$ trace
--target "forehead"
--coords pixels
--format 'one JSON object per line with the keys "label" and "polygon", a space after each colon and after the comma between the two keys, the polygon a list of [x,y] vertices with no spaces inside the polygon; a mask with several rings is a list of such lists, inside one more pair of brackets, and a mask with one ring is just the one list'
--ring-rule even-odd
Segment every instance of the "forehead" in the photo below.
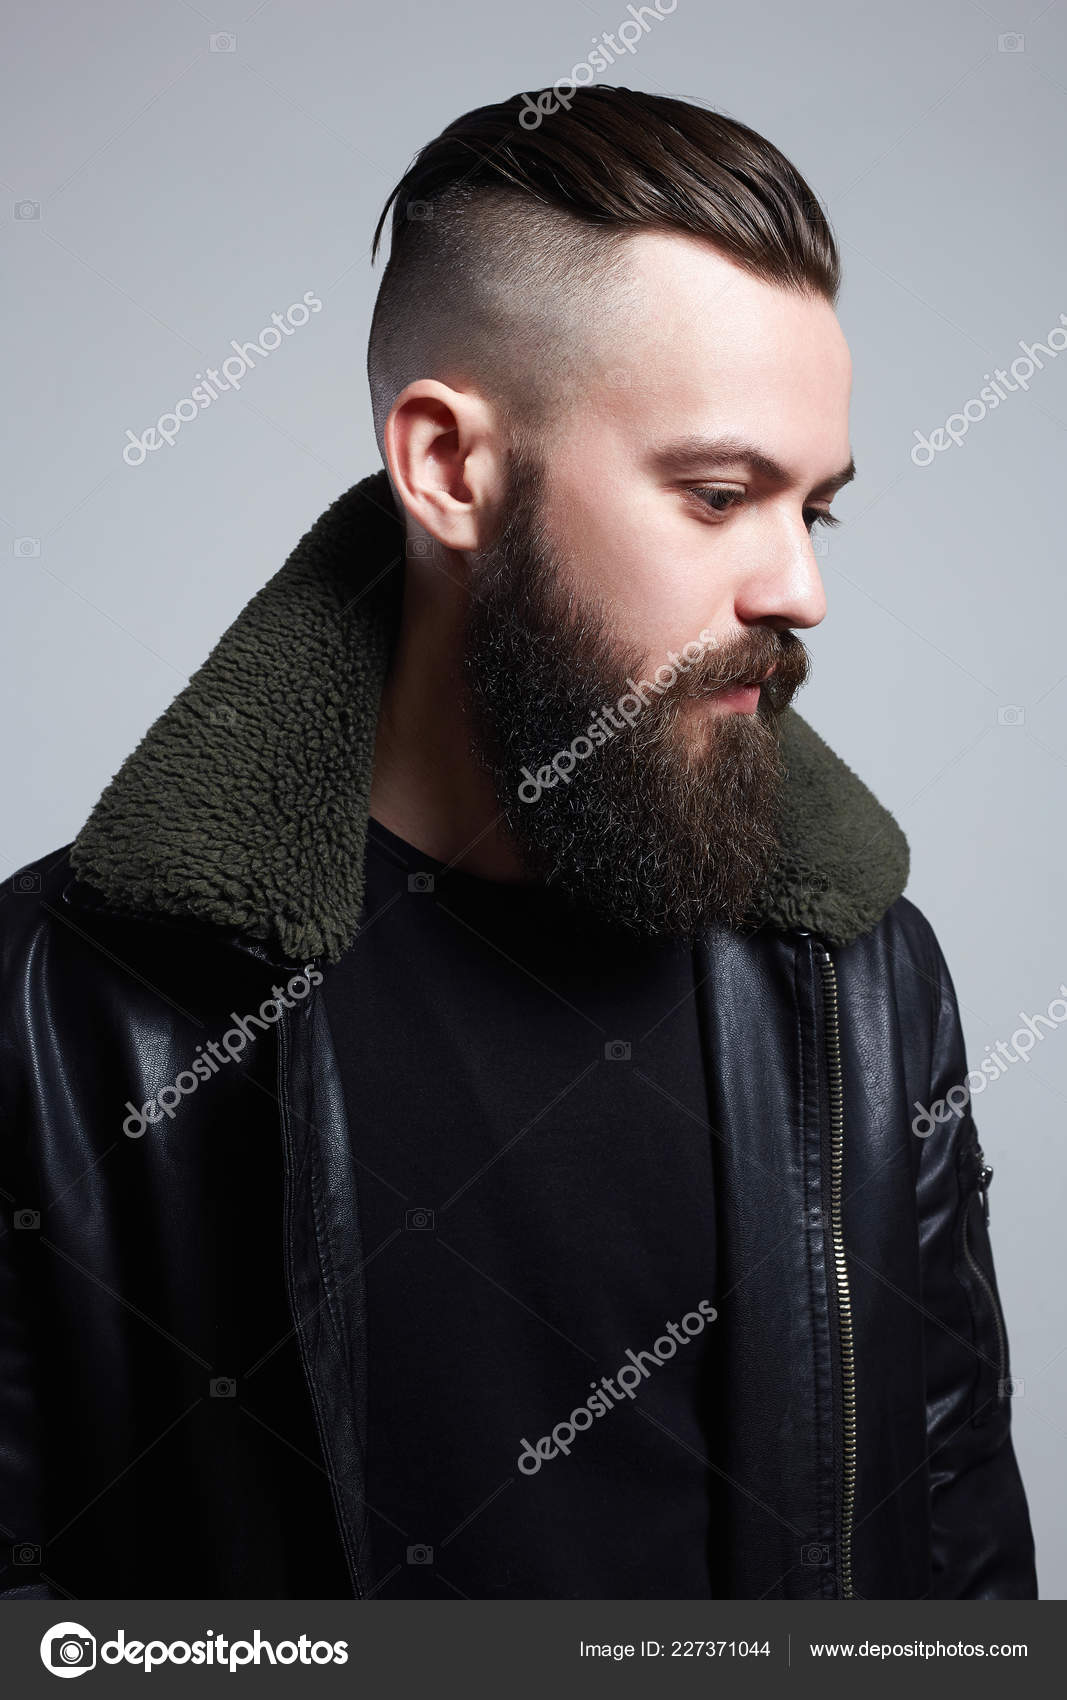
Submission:
{"label": "forehead", "polygon": [[819,452],[847,461],[847,411],[852,369],[848,349],[832,306],[822,295],[810,296],[755,278],[706,242],[683,234],[641,232],[628,243],[622,298],[599,335],[587,396],[595,412],[621,430],[642,433],[713,430],[764,440],[771,453],[787,454],[802,436]]}

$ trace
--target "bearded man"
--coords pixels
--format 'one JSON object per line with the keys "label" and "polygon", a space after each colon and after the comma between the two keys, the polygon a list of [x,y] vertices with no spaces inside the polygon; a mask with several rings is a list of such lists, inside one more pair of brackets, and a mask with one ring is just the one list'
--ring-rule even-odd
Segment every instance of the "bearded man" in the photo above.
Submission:
{"label": "bearded man", "polygon": [[963,1083],[968,1071],[953,984],[930,923],[904,896],[908,848],[896,822],[791,705],[809,667],[801,636],[827,613],[812,535],[855,470],[848,439],[849,354],[835,314],[839,256],[815,196],[774,145],[739,123],[680,100],[597,86],[563,104],[528,94],[464,115],[425,147],[390,197],[393,241],[371,328],[368,375],[382,467],[336,498],[125,762],[72,844],[19,874],[3,907],[5,1349],[0,1444],[11,1597],[1034,1598],[1033,1541],[1011,1437],[1011,1372],[988,1230],[989,1177]]}

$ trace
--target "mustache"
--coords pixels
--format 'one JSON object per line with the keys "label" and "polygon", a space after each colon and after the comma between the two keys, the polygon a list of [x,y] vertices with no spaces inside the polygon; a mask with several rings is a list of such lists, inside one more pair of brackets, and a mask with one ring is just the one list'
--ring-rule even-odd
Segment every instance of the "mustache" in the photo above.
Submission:
{"label": "mustache", "polygon": [[677,700],[706,698],[740,686],[760,685],[768,707],[777,711],[787,706],[810,675],[809,651],[795,633],[759,626],[726,643],[708,649],[702,657],[677,679],[669,694]]}

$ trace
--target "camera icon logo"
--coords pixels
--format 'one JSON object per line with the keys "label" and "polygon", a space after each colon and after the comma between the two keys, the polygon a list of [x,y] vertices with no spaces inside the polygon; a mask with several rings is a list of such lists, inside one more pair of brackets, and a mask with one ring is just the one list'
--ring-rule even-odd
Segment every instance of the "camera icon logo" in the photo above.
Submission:
{"label": "camera icon logo", "polygon": [[209,1380],[209,1395],[213,1398],[234,1398],[236,1394],[236,1381],[230,1377],[220,1377]]}
{"label": "camera icon logo", "polygon": [[32,894],[41,892],[41,874],[31,871],[25,871],[12,876],[11,887],[14,892],[21,894]]}
{"label": "camera icon logo", "polygon": [[15,538],[13,544],[13,554],[19,558],[35,558],[41,555],[41,544],[39,538],[29,537]]}
{"label": "camera icon logo", "polygon": [[1021,53],[1025,51],[1025,37],[1021,34],[1014,32],[1009,32],[997,36],[997,51],[1003,53]]}
{"label": "camera icon logo", "polygon": [[801,1549],[801,1561],[803,1565],[820,1566],[829,1565],[831,1561],[830,1548],[826,1543],[807,1543]]}
{"label": "camera icon logo", "polygon": [[40,1226],[40,1213],[32,1209],[18,1209],[13,1216],[14,1228],[22,1230],[37,1230]]}
{"label": "camera icon logo", "polygon": [[432,1232],[435,1227],[435,1210],[424,1208],[413,1208],[405,1211],[405,1228],[410,1231]]}
{"label": "camera icon logo", "polygon": [[23,1542],[12,1547],[12,1563],[16,1565],[29,1566],[39,1566],[42,1558],[42,1550],[39,1544]]}
{"label": "camera icon logo", "polygon": [[215,53],[232,53],[236,51],[236,36],[229,32],[221,32],[210,35],[209,40],[210,52]]}
{"label": "camera icon logo", "polygon": [[22,221],[35,221],[40,219],[40,203],[33,201],[25,200],[14,203],[14,219]]}
{"label": "camera icon logo", "polygon": [[1021,705],[1007,704],[1000,706],[997,710],[997,720],[999,724],[1006,726],[1019,726],[1025,724],[1025,710]]}
{"label": "camera icon logo", "polygon": [[409,875],[408,880],[408,891],[415,893],[425,893],[434,891],[434,876],[426,872],[420,872]]}
{"label": "camera icon logo", "polygon": [[77,1677],[96,1666],[96,1642],[94,1636],[83,1626],[74,1622],[61,1622],[48,1630],[40,1642],[41,1661],[53,1675],[63,1678]]}
{"label": "camera icon logo", "polygon": [[434,1549],[430,1546],[420,1543],[407,1547],[407,1563],[414,1565],[429,1565],[433,1563],[434,1555]]}
{"label": "camera icon logo", "polygon": [[410,558],[431,558],[433,553],[433,538],[415,538],[406,539],[406,555]]}
{"label": "camera icon logo", "polygon": [[413,200],[407,203],[406,212],[407,220],[425,222],[433,219],[433,203],[419,200]]}
{"label": "camera icon logo", "polygon": [[631,1060],[631,1046],[629,1042],[615,1040],[606,1042],[604,1048],[604,1055],[606,1060]]}

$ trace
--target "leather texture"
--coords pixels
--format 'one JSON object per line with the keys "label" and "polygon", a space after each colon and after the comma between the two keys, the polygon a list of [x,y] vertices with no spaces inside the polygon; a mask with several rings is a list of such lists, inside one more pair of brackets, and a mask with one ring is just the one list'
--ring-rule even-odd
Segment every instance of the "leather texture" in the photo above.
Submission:
{"label": "leather texture", "polygon": [[[304,968],[232,928],[122,912],[77,878],[64,850],[21,872],[0,908],[0,1197],[0,1513],[6,1545],[0,1591],[11,1598],[360,1598],[373,1526],[362,1496],[366,1432],[366,1319],[356,1180],[336,1059],[316,990],[137,1138],[122,1123],[285,977]],[[842,1212],[856,1380],[855,1502],[848,1541],[855,1598],[1034,1598],[1037,1591],[1030,1520],[1011,1441],[1008,1348],[979,1186],[976,1130],[969,1106],[919,1139],[911,1117],[965,1078],[966,1062],[953,985],[933,931],[916,906],[899,896],[868,933],[830,950],[838,995],[843,1130]],[[712,1531],[713,1589],[718,1598],[841,1598],[844,1573],[842,1359],[831,1233],[831,1090],[822,944],[817,934],[763,927],[749,936],[712,929],[702,941],[701,1029],[718,1087],[713,1119],[720,1266],[715,1300],[723,1369],[708,1463],[724,1485],[722,1524]]]}

